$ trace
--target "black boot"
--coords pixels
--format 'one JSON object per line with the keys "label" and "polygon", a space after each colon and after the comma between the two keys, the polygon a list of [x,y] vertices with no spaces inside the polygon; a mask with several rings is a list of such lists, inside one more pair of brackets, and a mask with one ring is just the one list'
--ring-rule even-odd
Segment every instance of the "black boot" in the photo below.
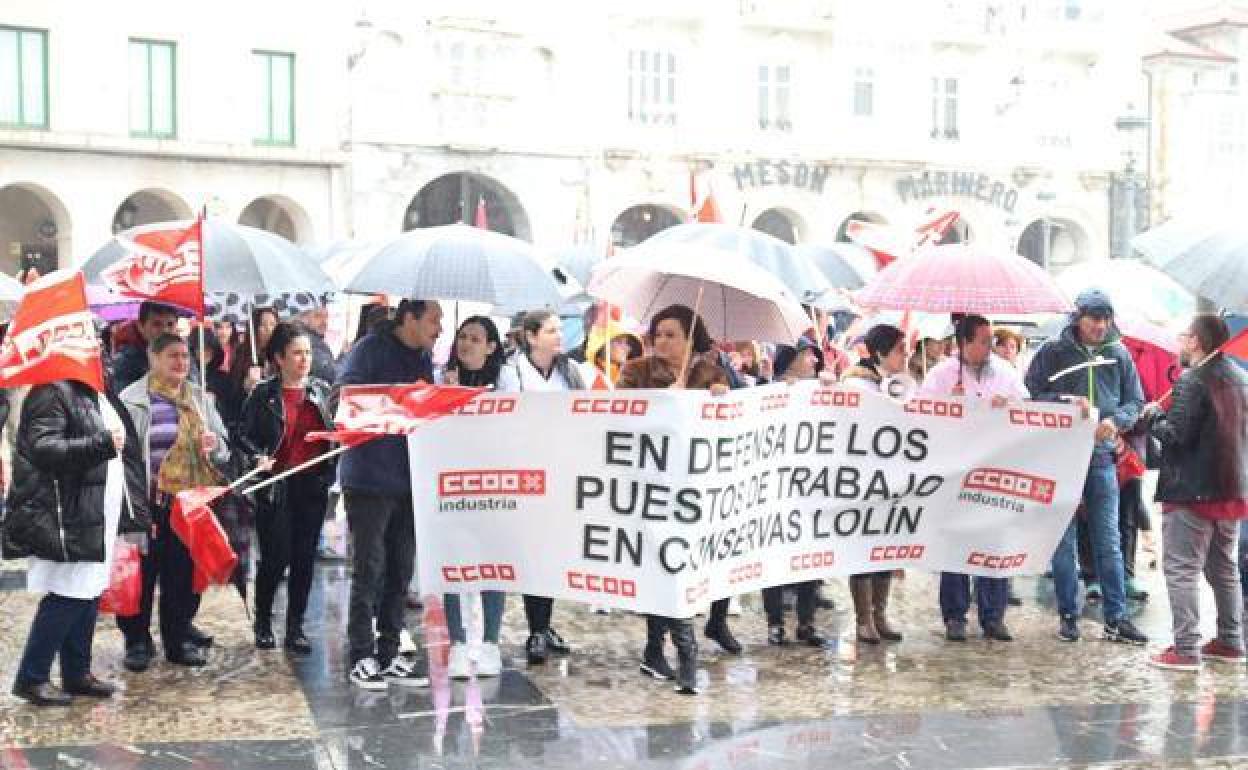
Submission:
{"label": "black boot", "polygon": [[677,676],[676,693],[690,695],[698,695],[697,677],[698,651],[696,637],[692,625],[689,621],[678,621],[671,629],[671,635],[678,652],[679,671]]}
{"label": "black boot", "polygon": [[257,649],[273,649],[277,646],[272,627],[272,610],[276,589],[276,585],[269,585],[270,582],[262,571],[257,577],[255,588],[255,620],[253,626],[255,637],[255,645]]}
{"label": "black boot", "polygon": [[709,639],[716,642],[725,652],[735,655],[742,654],[742,645],[736,640],[727,624],[727,610],[730,600],[724,599],[712,603],[707,623],[704,629],[704,635]]}
{"label": "black boot", "polygon": [[293,653],[300,655],[309,655],[312,651],[312,646],[303,631],[301,622],[292,623],[288,622],[284,642],[285,649]]}
{"label": "black boot", "polygon": [[541,664],[545,663],[548,657],[547,644],[547,639],[545,633],[539,634],[531,634],[526,643],[526,653],[528,663],[532,665]]}
{"label": "black boot", "polygon": [[664,620],[647,614],[647,639],[640,667],[641,674],[661,680],[671,681],[676,678],[676,674],[666,659],[663,650],[665,631]]}
{"label": "black boot", "polygon": [[276,648],[276,640],[271,625],[271,620],[269,616],[261,616],[258,612],[254,625],[254,629],[255,645],[257,649],[268,650]]}

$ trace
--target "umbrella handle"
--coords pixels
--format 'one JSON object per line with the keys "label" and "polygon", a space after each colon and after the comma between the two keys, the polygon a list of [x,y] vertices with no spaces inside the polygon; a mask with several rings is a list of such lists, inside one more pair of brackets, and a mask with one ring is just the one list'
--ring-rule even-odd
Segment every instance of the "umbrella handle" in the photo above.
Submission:
{"label": "umbrella handle", "polygon": [[694,333],[700,309],[705,284],[700,282],[694,308],[681,367],[677,382],[682,389],[685,388],[687,379],[687,372],[691,358],[694,339]]}

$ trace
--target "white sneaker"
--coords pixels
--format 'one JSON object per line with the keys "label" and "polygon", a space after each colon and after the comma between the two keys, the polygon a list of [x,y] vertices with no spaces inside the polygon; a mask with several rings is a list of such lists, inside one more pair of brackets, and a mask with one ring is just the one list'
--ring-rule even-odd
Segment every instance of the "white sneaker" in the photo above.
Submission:
{"label": "white sneaker", "polygon": [[414,655],[418,653],[419,649],[415,643],[408,629],[404,628],[399,632],[399,641],[398,654],[405,656]]}
{"label": "white sneaker", "polygon": [[396,656],[381,674],[386,682],[405,686],[418,687],[429,687],[429,678],[418,674],[416,667],[402,656]]}
{"label": "white sneaker", "polygon": [[386,690],[388,685],[380,670],[377,660],[371,656],[356,662],[349,675],[349,680],[360,689],[371,691]]}
{"label": "white sneaker", "polygon": [[451,646],[448,665],[448,674],[451,679],[460,680],[472,679],[473,674],[472,661],[468,645],[461,643],[456,643]]}
{"label": "white sneaker", "polygon": [[477,669],[478,677],[498,677],[502,671],[501,651],[498,644],[485,642],[481,646]]}
{"label": "white sneaker", "polygon": [[742,612],[742,608],[738,597],[734,596],[730,598],[728,607],[727,614],[734,617],[741,616]]}

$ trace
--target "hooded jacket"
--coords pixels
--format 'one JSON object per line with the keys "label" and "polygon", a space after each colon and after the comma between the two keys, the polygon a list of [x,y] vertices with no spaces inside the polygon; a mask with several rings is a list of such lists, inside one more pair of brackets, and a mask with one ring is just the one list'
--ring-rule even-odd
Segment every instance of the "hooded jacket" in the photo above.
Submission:
{"label": "hooded jacket", "polygon": [[[1058,336],[1045,342],[1035,354],[1026,373],[1025,384],[1034,400],[1055,402],[1067,397],[1084,397],[1099,411],[1101,419],[1110,418],[1121,432],[1129,431],[1137,421],[1144,403],[1144,396],[1137,371],[1128,351],[1121,343],[1117,328],[1111,325],[1109,333],[1103,342],[1091,348],[1084,346],[1078,339],[1077,320],[1073,320]],[[1095,444],[1092,455],[1093,464],[1110,464],[1114,462],[1115,441],[1111,439]],[[1053,375],[1074,366],[1094,360],[1099,357],[1111,360],[1110,364],[1089,367],[1071,372],[1050,382]]]}

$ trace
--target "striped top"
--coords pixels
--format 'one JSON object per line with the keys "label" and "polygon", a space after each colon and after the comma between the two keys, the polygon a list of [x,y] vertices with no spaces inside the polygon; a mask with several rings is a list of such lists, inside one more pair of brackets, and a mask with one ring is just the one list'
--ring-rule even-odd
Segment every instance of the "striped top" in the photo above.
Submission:
{"label": "striped top", "polygon": [[176,404],[154,393],[150,393],[151,409],[151,420],[148,437],[150,457],[149,476],[154,484],[160,468],[166,456],[176,441],[178,426],[178,416]]}

